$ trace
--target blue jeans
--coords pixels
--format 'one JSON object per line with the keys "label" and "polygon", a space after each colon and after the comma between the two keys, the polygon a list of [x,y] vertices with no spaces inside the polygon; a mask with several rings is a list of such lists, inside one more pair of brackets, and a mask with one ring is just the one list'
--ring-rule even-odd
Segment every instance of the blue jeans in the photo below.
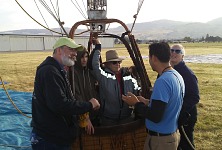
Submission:
{"label": "blue jeans", "polygon": [[32,149],[35,150],[72,150],[72,149],[71,145],[60,145],[48,142],[49,141],[45,141],[45,140],[34,133],[31,133],[31,141]]}

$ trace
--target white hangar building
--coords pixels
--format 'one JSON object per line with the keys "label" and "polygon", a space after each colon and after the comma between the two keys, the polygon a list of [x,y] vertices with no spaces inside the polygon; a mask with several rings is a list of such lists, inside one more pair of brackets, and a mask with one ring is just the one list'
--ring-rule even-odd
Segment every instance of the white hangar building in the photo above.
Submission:
{"label": "white hangar building", "polygon": [[[5,34],[0,34],[0,52],[22,51],[37,51],[52,50],[53,45],[60,36],[44,35],[25,35]],[[113,48],[114,46],[114,39],[112,38],[102,38],[101,36],[100,40],[103,48]],[[87,47],[89,39],[89,37],[87,36],[77,36],[79,37],[74,37],[76,43],[84,45],[86,47]]]}

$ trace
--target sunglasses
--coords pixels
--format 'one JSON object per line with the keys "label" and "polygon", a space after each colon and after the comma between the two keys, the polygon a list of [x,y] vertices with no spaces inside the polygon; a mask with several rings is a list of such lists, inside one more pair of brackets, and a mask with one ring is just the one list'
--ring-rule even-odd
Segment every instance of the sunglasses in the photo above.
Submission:
{"label": "sunglasses", "polygon": [[121,61],[112,61],[111,63],[114,65],[118,64],[116,63],[120,64],[123,62]]}
{"label": "sunglasses", "polygon": [[182,54],[182,51],[178,49],[171,49],[171,53],[175,52],[177,54]]}

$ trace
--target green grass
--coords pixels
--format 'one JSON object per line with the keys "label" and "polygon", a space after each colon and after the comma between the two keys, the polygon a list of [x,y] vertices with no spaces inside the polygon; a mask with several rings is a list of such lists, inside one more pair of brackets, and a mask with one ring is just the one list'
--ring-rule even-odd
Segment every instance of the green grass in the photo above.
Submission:
{"label": "green grass", "polygon": [[[198,121],[195,130],[195,141],[197,150],[217,150],[222,149],[221,143],[222,135],[222,121],[220,120],[222,117],[222,89],[221,91],[222,83],[222,64],[206,64],[186,63],[195,73],[197,77],[199,82],[200,96],[200,103],[198,106]],[[36,68],[46,57],[52,55],[52,51],[48,51],[46,52],[20,52],[0,53],[0,77],[5,81],[10,82],[6,86],[7,89],[10,89],[20,91],[32,92],[33,88],[34,79]],[[186,55],[192,55],[215,54],[222,54],[222,43],[186,43],[182,45],[186,48]],[[156,78],[156,73],[152,71],[148,63],[148,59],[143,59],[150,79],[153,85]],[[116,49],[120,52],[120,56],[124,56],[129,55],[123,46],[124,45],[116,45]],[[138,46],[140,47],[141,54],[147,56],[148,52],[146,44],[142,44]],[[122,62],[124,66],[128,66],[132,65],[132,61],[129,58]],[[104,55],[106,50],[103,50],[102,57],[105,61]]]}

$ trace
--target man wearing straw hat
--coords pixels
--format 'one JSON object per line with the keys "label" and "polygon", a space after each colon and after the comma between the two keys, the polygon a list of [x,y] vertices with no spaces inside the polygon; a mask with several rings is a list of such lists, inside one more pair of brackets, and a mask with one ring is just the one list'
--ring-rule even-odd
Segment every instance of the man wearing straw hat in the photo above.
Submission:
{"label": "man wearing straw hat", "polygon": [[121,64],[124,59],[119,57],[119,56],[116,50],[108,50],[106,53],[106,60],[100,67],[101,45],[100,41],[96,38],[93,43],[95,47],[91,54],[92,58],[91,62],[92,64],[91,69],[92,67],[92,73],[98,81],[99,83],[99,89],[101,108],[100,110],[101,114],[101,125],[106,126],[120,124],[128,122],[133,120],[132,113],[132,108],[129,108],[129,105],[122,100],[121,95],[130,92],[137,94],[140,88],[137,83],[137,82],[130,74],[128,70],[128,68],[121,67]]}

